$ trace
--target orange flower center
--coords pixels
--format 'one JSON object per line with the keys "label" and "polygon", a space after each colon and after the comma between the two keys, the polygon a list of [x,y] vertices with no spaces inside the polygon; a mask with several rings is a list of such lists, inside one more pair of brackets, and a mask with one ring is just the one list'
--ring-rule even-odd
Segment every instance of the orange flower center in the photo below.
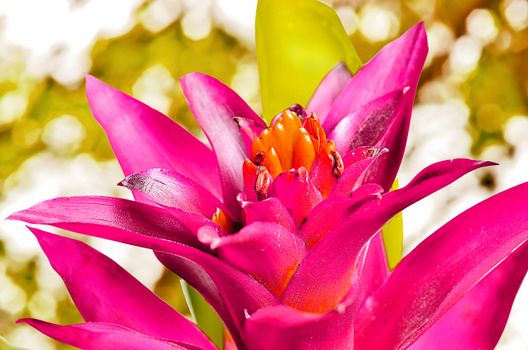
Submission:
{"label": "orange flower center", "polygon": [[[316,115],[312,113],[303,118],[291,110],[286,110],[276,119],[274,124],[261,132],[259,136],[253,140],[251,151],[251,159],[246,159],[243,165],[244,183],[246,190],[251,189],[253,199],[248,192],[248,200],[263,200],[267,198],[270,187],[274,179],[280,174],[291,169],[297,169],[304,166],[309,173],[314,167],[314,180],[323,197],[327,197],[333,182],[343,174],[344,168],[342,158],[336,150],[335,142],[327,139],[326,134]],[[234,228],[228,217],[221,210],[217,211],[211,219],[227,232],[233,232]]]}
{"label": "orange flower center", "polygon": [[330,161],[331,175],[335,178],[340,177],[344,171],[343,160],[336,150],[334,142],[327,139],[325,132],[316,115],[312,113],[302,119],[294,112],[286,109],[277,119],[273,125],[263,131],[252,143],[251,159],[247,159],[243,165],[244,179],[254,182],[254,187],[259,200],[266,198],[267,192],[274,178],[282,172],[303,167],[310,171],[315,162],[319,159],[326,159]]}
{"label": "orange flower center", "polygon": [[252,144],[252,161],[258,165],[264,165],[274,179],[281,172],[294,168],[305,167],[309,172],[316,157],[319,153],[321,149],[327,149],[328,152],[335,152],[335,146],[333,142],[326,140],[326,135],[316,116],[311,114],[305,118],[302,123],[300,119],[294,112],[287,110],[276,120],[274,125],[262,131],[258,138],[255,139]]}

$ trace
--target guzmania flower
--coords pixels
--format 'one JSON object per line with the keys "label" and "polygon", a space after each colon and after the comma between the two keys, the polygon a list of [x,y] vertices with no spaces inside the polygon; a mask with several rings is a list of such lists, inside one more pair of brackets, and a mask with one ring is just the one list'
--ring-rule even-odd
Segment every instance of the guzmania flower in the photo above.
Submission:
{"label": "guzmania flower", "polygon": [[[268,126],[233,90],[210,76],[193,72],[180,80],[190,108],[208,139],[207,146],[163,114],[87,75],[86,80],[87,97],[93,114],[105,130],[126,177],[120,184],[132,190],[136,200],[90,196],[52,199],[12,215],[11,219],[46,225],[151,249],[165,266],[186,281],[210,303],[221,318],[230,334],[225,346],[241,350],[298,349],[492,349],[503,331],[515,295],[528,268],[528,183],[498,194],[457,216],[426,239],[390,270],[380,231],[389,220],[405,208],[469,172],[492,163],[456,158],[429,165],[403,188],[391,190],[403,156],[418,79],[428,51],[424,25],[418,24],[387,46],[353,76],[344,65],[338,65],[323,79],[306,108],[295,104],[278,114]],[[62,278],[86,323],[62,326],[35,319],[22,320],[52,338],[83,349],[217,349],[193,323],[180,315],[114,262],[82,242],[31,228],[55,270]]]}

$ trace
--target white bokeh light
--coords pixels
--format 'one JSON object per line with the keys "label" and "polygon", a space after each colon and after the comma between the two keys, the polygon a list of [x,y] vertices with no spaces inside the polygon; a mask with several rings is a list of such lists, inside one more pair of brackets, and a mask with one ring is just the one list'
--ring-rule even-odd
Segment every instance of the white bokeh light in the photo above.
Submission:
{"label": "white bokeh light", "polygon": [[359,15],[360,19],[360,25],[359,27],[362,34],[370,40],[375,41],[385,41],[394,37],[398,34],[400,23],[397,17],[390,9],[375,5],[365,5],[361,10]]}
{"label": "white bokeh light", "polygon": [[473,36],[477,38],[485,45],[493,41],[497,37],[499,32],[493,15],[490,10],[484,9],[477,9],[472,11],[466,20],[466,25],[468,33]]}

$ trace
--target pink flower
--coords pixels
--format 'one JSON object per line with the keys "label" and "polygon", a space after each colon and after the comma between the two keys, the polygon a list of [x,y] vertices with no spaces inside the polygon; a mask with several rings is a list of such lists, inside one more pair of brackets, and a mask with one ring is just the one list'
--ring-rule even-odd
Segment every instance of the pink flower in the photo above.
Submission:
{"label": "pink flower", "polygon": [[[426,168],[403,188],[389,192],[402,159],[417,82],[428,50],[424,27],[421,23],[384,48],[352,78],[344,66],[337,66],[323,81],[305,110],[296,104],[276,117],[269,129],[238,95],[214,78],[195,72],[182,78],[183,91],[212,148],[207,147],[167,117],[132,98],[87,75],[87,95],[93,113],[106,132],[126,176],[120,184],[133,190],[136,201],[105,197],[54,198],[10,217],[33,224],[45,224],[85,234],[153,249],[161,262],[200,292],[222,318],[238,349],[446,349],[493,348],[502,333],[514,297],[528,267],[528,208],[525,203],[528,183],[498,194],[463,213],[431,235],[400,262],[393,271],[389,271],[378,231],[388,220],[403,209],[471,171],[492,163],[460,159],[442,161]],[[198,328],[172,309],[110,259],[81,242],[31,228],[56,271],[61,275],[86,323],[66,327],[32,319],[22,320],[53,338],[84,349],[211,349],[216,348]]]}

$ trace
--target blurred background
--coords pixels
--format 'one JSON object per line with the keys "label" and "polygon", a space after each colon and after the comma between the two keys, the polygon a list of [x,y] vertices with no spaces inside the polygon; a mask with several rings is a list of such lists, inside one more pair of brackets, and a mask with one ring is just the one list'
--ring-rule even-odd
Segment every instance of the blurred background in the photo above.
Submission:
{"label": "blurred background", "polygon": [[[188,72],[199,71],[212,75],[229,84],[257,110],[261,111],[253,27],[256,0],[46,0],[1,0],[0,5],[0,218],[43,200],[62,195],[96,194],[129,197],[115,185],[123,176],[101,129],[91,116],[84,95],[84,72],[88,72],[165,113],[198,135],[199,131],[184,101],[178,78]],[[496,192],[528,180],[528,1],[524,0],[420,0],[382,1],[336,0],[326,2],[335,8],[363,61],[368,61],[381,47],[420,20],[424,20],[428,33],[430,50],[414,109],[409,142],[399,184],[405,184],[421,169],[432,162],[454,157],[475,157],[500,162],[500,166],[473,174],[405,211],[406,252],[437,227],[465,209]],[[65,324],[82,321],[60,280],[52,270],[31,234],[20,223],[2,222],[0,226],[0,334],[14,344],[30,349],[68,349],[24,325],[14,325],[19,317],[34,317]],[[83,238],[118,262],[180,311],[187,312],[176,276],[163,271],[150,252],[107,241]],[[524,283],[499,349],[528,349],[528,286]]]}

